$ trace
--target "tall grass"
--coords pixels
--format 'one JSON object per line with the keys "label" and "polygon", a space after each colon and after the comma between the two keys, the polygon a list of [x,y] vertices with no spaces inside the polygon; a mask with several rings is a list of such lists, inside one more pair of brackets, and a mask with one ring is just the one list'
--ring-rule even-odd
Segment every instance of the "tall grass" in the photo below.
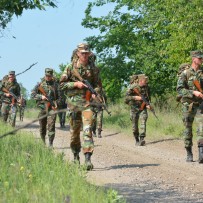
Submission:
{"label": "tall grass", "polygon": [[[25,132],[20,132],[17,134],[8,136],[0,140],[0,202],[10,203],[11,202],[19,203],[30,202],[51,203],[66,202],[77,203],[81,203],[110,202],[126,202],[118,196],[116,191],[112,190],[107,191],[102,188],[87,183],[85,179],[86,175],[86,171],[74,164],[64,161],[63,154],[55,154],[52,150],[45,147],[41,142],[37,142],[33,136]],[[4,124],[0,123],[0,135],[11,129]]]}

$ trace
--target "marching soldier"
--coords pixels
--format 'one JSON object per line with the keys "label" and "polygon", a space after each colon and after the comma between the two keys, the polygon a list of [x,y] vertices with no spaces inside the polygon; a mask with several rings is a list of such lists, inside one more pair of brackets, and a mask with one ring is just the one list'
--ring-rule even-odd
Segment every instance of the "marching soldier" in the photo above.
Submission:
{"label": "marching soldier", "polygon": [[53,76],[53,69],[49,68],[45,68],[45,76],[41,81],[41,82],[36,85],[32,91],[31,96],[37,103],[38,108],[39,107],[40,111],[38,116],[39,118],[45,116],[45,117],[39,120],[40,128],[40,135],[43,142],[45,143],[45,139],[48,129],[49,145],[51,147],[53,147],[53,143],[55,136],[55,130],[56,114],[51,114],[58,109],[57,108],[57,107],[59,100],[60,95],[58,82],[56,80]]}
{"label": "marching soldier", "polygon": [[79,44],[75,53],[76,54],[73,58],[73,62],[67,66],[62,76],[60,85],[61,89],[66,91],[67,103],[72,112],[71,113],[70,125],[71,139],[70,147],[74,155],[74,160],[79,162],[80,160],[79,154],[81,149],[80,133],[81,125],[83,125],[83,143],[82,147],[85,158],[85,162],[88,170],[92,170],[93,166],[91,162],[91,157],[93,153],[94,149],[94,145],[92,133],[92,124],[94,120],[93,113],[91,106],[92,99],[95,99],[95,94],[91,94],[87,85],[86,81],[94,88],[99,87],[99,70],[95,66],[91,57],[92,53],[89,48],[88,44],[82,43]]}
{"label": "marching soldier", "polygon": [[203,72],[201,68],[201,66],[203,62],[203,52],[201,51],[192,51],[191,54],[192,60],[192,64],[182,72],[178,78],[177,87],[178,97],[179,97],[182,104],[182,106],[183,122],[185,127],[184,134],[184,139],[185,147],[187,154],[186,162],[193,162],[193,156],[192,149],[193,143],[192,139],[193,139],[192,127],[195,116],[196,116],[197,124],[197,141],[199,152],[199,163],[203,163],[203,130],[202,126],[203,120],[203,105],[202,101],[203,97],[202,83],[203,77]]}
{"label": "marching soldier", "polygon": [[23,94],[21,94],[20,100],[18,105],[19,109],[20,121],[23,121],[24,116],[24,112],[26,105],[26,100],[23,96]]}
{"label": "marching soldier", "polygon": [[17,82],[15,75],[15,71],[9,71],[8,75],[4,76],[4,77],[1,83],[0,94],[2,98],[2,106],[1,108],[2,118],[4,122],[8,122],[7,121],[9,117],[9,122],[13,128],[14,126],[15,128],[17,109],[17,105],[18,99],[20,95],[20,86]]}
{"label": "marching soldier", "polygon": [[[130,111],[130,115],[131,117],[133,134],[135,139],[135,144],[140,146],[144,146],[145,144],[146,128],[146,124],[148,117],[147,109],[150,109],[151,107],[150,105],[145,103],[143,100],[144,97],[149,103],[150,99],[150,92],[148,84],[148,77],[143,74],[139,74],[141,75],[137,75],[131,76],[131,83],[128,89],[127,88],[126,99],[126,103],[131,107]],[[138,125],[140,119],[140,128]]]}

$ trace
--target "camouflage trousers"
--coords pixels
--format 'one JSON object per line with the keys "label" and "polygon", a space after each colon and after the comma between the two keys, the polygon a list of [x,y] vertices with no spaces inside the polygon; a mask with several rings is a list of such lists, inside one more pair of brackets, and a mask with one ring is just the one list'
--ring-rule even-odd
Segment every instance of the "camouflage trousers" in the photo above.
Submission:
{"label": "camouflage trousers", "polygon": [[66,117],[66,112],[59,112],[58,114],[60,125],[63,126],[65,125]]}
{"label": "camouflage trousers", "polygon": [[[138,138],[139,137],[145,137],[146,135],[146,124],[148,117],[147,109],[145,109],[141,111],[139,109],[131,107],[130,113],[132,124],[132,128],[134,136]],[[139,124],[140,121],[140,126]]]}
{"label": "camouflage trousers", "polygon": [[[52,110],[50,111],[49,112],[50,116],[49,114],[48,116],[44,118],[39,120],[40,128],[40,135],[43,141],[45,142],[45,139],[47,132],[48,129],[48,135],[49,139],[52,139],[53,140],[55,136],[55,126],[56,118],[56,114],[52,114],[51,116],[51,113],[55,111]],[[39,118],[46,115],[46,110],[42,110],[44,109],[40,110],[38,117]]]}
{"label": "camouflage trousers", "polygon": [[203,114],[200,112],[199,105],[193,104],[183,103],[182,108],[182,118],[184,125],[185,128],[183,133],[184,137],[184,139],[185,147],[189,147],[193,146],[193,136],[192,127],[194,119],[195,118],[196,118],[197,126],[197,143],[203,143]]}
{"label": "camouflage trousers", "polygon": [[23,121],[24,115],[24,113],[25,107],[20,106],[19,109],[20,122],[21,121]]}
{"label": "camouflage trousers", "polygon": [[2,116],[2,120],[5,122],[7,122],[8,119],[9,124],[13,127],[15,127],[16,119],[17,110],[17,106],[15,104],[13,105],[6,103],[3,102],[2,105],[1,110]]}
{"label": "camouflage trousers", "polygon": [[96,132],[96,129],[98,129],[98,131],[102,131],[103,117],[103,109],[95,111],[94,110],[93,118],[94,116],[94,121],[92,127],[92,131],[95,132]]}
{"label": "camouflage trousers", "polygon": [[81,149],[81,145],[80,134],[81,126],[83,126],[83,142],[82,146],[83,152],[84,154],[88,152],[93,153],[94,147],[94,143],[92,133],[92,125],[94,121],[93,112],[90,108],[87,109],[82,111],[72,112],[70,118],[70,129],[71,137],[70,146],[73,153],[79,153]]}

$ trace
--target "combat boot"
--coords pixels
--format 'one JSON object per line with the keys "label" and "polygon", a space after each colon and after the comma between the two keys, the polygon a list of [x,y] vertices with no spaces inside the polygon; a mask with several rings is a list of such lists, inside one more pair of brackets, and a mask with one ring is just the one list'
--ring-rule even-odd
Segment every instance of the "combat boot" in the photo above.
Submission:
{"label": "combat boot", "polygon": [[138,133],[133,132],[133,133],[135,140],[135,145],[139,145],[139,138],[137,134]]}
{"label": "combat boot", "polygon": [[139,145],[139,137],[135,137],[135,145]]}
{"label": "combat boot", "polygon": [[79,152],[75,152],[77,153],[74,153],[74,163],[76,163],[80,164],[80,161]]}
{"label": "combat boot", "polygon": [[86,168],[88,171],[93,169],[93,164],[91,162],[91,157],[92,153],[88,152],[86,153],[85,154],[85,162]]}
{"label": "combat boot", "polygon": [[186,147],[187,155],[186,162],[193,162],[193,156],[192,151],[192,147]]}
{"label": "combat boot", "polygon": [[199,158],[198,161],[199,163],[203,163],[203,145],[198,145]]}
{"label": "combat boot", "polygon": [[98,138],[102,138],[101,133],[102,130],[100,129],[98,129]]}
{"label": "combat boot", "polygon": [[145,144],[145,142],[144,137],[140,137],[139,146],[144,146]]}
{"label": "combat boot", "polygon": [[53,148],[53,143],[54,137],[49,137],[49,147],[52,148]]}
{"label": "combat boot", "polygon": [[95,130],[92,130],[92,133],[93,137],[97,137],[96,132]]}

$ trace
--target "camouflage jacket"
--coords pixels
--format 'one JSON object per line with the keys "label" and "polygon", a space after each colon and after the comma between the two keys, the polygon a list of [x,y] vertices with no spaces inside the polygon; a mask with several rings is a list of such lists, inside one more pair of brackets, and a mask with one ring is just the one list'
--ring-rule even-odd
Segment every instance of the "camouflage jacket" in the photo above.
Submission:
{"label": "camouflage jacket", "polygon": [[[60,98],[59,83],[55,80],[47,81],[43,78],[40,83],[37,83],[37,84],[31,92],[31,98],[35,100],[36,100],[38,108],[45,109],[46,107],[47,101],[42,100],[42,92],[40,92],[39,87],[41,86],[43,90],[44,90],[46,94],[51,100],[52,101],[56,102],[57,105],[60,105]],[[50,106],[48,110],[51,110],[51,108]]]}
{"label": "camouflage jacket", "polygon": [[[1,89],[4,88],[8,90],[8,91],[13,93],[16,97],[19,97],[20,95],[20,86],[17,82],[17,80],[12,81],[14,82],[9,82],[8,77],[9,76],[4,76],[3,80],[1,81],[0,90],[0,95],[2,102],[4,102],[10,104],[12,103],[12,97],[6,97],[4,94],[6,93]],[[14,102],[17,102],[15,99]]]}
{"label": "camouflage jacket", "polygon": [[85,88],[81,89],[74,87],[74,83],[79,80],[72,72],[74,68],[76,68],[81,77],[86,80],[91,84],[93,88],[96,88],[100,86],[100,83],[101,81],[99,77],[99,70],[97,67],[88,65],[85,67],[80,64],[76,67],[73,67],[73,64],[69,64],[65,69],[62,75],[60,83],[60,88],[65,91],[65,93],[68,105],[71,109],[71,105],[73,107],[82,108],[79,110],[82,110],[86,105],[86,95],[87,89]]}
{"label": "camouflage jacket", "polygon": [[198,81],[201,85],[201,80],[203,80],[203,72],[201,69],[197,71],[195,71],[191,66],[190,68],[182,72],[182,74],[178,77],[177,86],[177,92],[180,97],[182,97],[181,102],[183,103],[187,102],[188,103],[196,102],[200,103],[201,102],[201,98],[198,98],[193,95],[193,91],[198,91],[198,90],[194,84],[194,80],[198,80]]}
{"label": "camouflage jacket", "polygon": [[143,102],[141,99],[141,101],[137,100],[135,100],[134,96],[139,96],[138,94],[134,92],[134,89],[137,89],[139,93],[145,97],[147,101],[151,102],[150,101],[150,89],[148,85],[146,86],[142,86],[144,87],[139,86],[138,83],[133,83],[132,85],[131,83],[127,90],[125,99],[125,103],[129,105],[134,108],[140,108]]}

